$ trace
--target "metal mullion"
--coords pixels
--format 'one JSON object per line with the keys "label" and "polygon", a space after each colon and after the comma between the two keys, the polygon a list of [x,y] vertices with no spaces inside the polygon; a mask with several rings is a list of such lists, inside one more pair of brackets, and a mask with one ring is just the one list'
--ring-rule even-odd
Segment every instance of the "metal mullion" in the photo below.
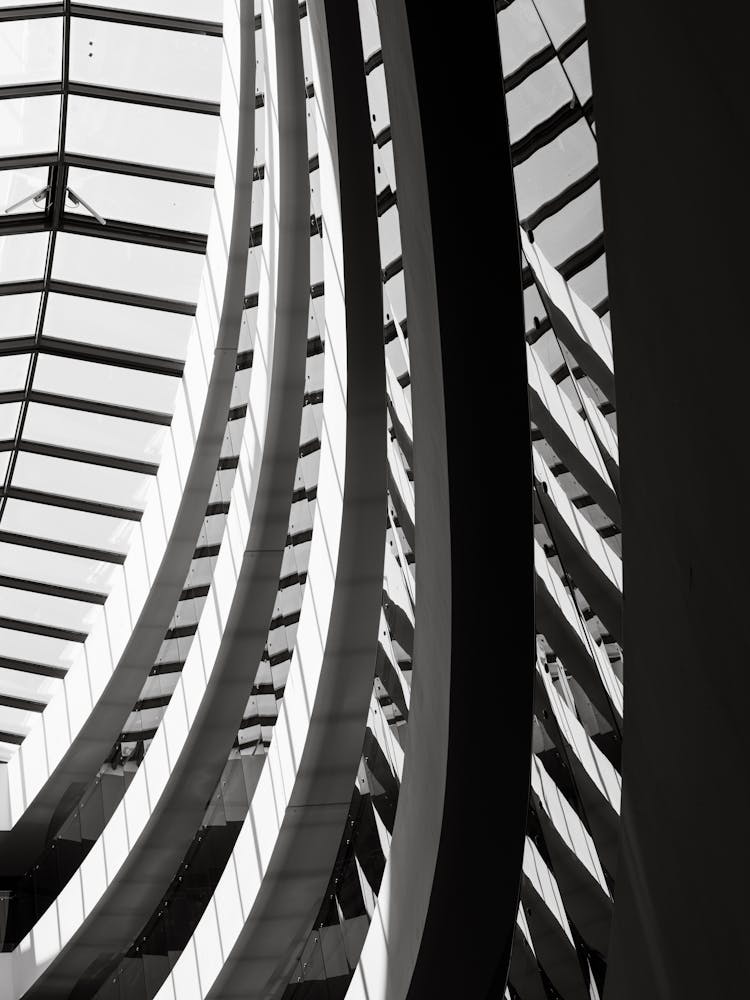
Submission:
{"label": "metal mullion", "polygon": [[85,642],[88,634],[79,631],[22,620],[4,617],[0,617],[0,628],[32,634],[69,641],[81,643]]}
{"label": "metal mullion", "polygon": [[50,552],[117,565],[123,565],[125,561],[125,554],[117,552],[49,539],[0,530],[0,543],[8,544]]}
{"label": "metal mullion", "polygon": [[[25,336],[27,337],[9,338],[0,341],[0,357],[17,354],[29,353],[34,349],[35,341],[33,336]],[[24,399],[25,397],[25,389],[24,391]]]}
{"label": "metal mullion", "polygon": [[[213,188],[214,182],[213,175],[198,172],[118,160],[78,153],[66,152],[65,159],[68,166],[75,166],[80,168],[156,180],[185,184],[192,186]],[[49,166],[57,162],[57,152],[46,152],[0,157],[0,171],[30,169],[36,167]]]}
{"label": "metal mullion", "polygon": [[158,464],[79,449],[20,438],[16,451],[101,467],[126,471],[149,476],[156,476],[158,469]]}
{"label": "metal mullion", "polygon": [[20,84],[0,86],[0,101],[12,99],[37,97],[42,96],[60,95],[62,92],[62,82],[58,80],[56,81],[44,81]]}
{"label": "metal mullion", "polygon": [[28,20],[40,18],[46,18],[60,16],[64,14],[65,6],[61,1],[60,3],[46,5],[32,4],[20,4],[14,7],[0,10],[0,21]]}
{"label": "metal mullion", "polygon": [[28,579],[0,575],[0,587],[62,598],[83,603],[102,605],[106,602],[107,595],[103,593],[84,590],[57,584],[51,584]]}
{"label": "metal mullion", "polygon": [[56,679],[64,679],[67,670],[49,665],[27,661],[9,657],[0,656],[0,668],[11,670],[22,673],[26,673],[34,675],[50,677]]}
{"label": "metal mullion", "polygon": [[213,116],[218,116],[220,112],[220,102],[143,92],[96,84],[89,84],[73,81],[68,84],[68,94],[81,97],[114,101],[137,105],[141,105]]}
{"label": "metal mullion", "polygon": [[[85,169],[102,171],[149,179],[185,184],[201,187],[213,187],[214,183],[213,175],[176,168],[162,167],[134,162],[117,160],[78,153],[67,152],[65,157],[68,165]],[[4,160],[0,159],[0,169],[3,169]]]}
{"label": "metal mullion", "polygon": [[[107,403],[52,393],[31,390],[29,401],[33,403],[107,416],[162,426],[170,427],[172,418],[170,414],[166,413]],[[7,401],[0,394],[0,402]],[[13,402],[18,400],[7,400]]]}
{"label": "metal mullion", "polygon": [[22,294],[39,292],[43,291],[44,283],[42,279],[33,279],[24,281],[0,283],[0,297],[7,295]]}
{"label": "metal mullion", "polygon": [[0,706],[31,712],[42,713],[46,707],[46,703],[37,701],[32,699],[21,698],[0,693]]}
{"label": "metal mullion", "polygon": [[0,236],[45,232],[49,230],[49,222],[45,212],[24,212],[0,217]]}
{"label": "metal mullion", "polygon": [[206,253],[207,236],[203,234],[148,225],[140,223],[106,219],[106,227],[89,217],[65,212],[59,230],[66,232],[98,239],[106,239],[202,255]]}
{"label": "metal mullion", "polygon": [[221,23],[204,20],[108,8],[97,7],[90,5],[76,2],[71,4],[71,14],[76,17],[120,23],[129,25],[164,29],[218,37],[223,35],[223,27]]}
{"label": "metal mullion", "polygon": [[11,486],[7,493],[8,499],[14,499],[67,509],[125,520],[140,522],[144,512],[138,509],[119,506],[102,501],[73,497],[20,487]]}
{"label": "metal mullion", "polygon": [[57,161],[57,153],[49,150],[45,152],[31,153],[0,157],[0,171],[9,170],[18,170],[31,169],[35,167],[45,166],[49,166],[53,164]]}
{"label": "metal mullion", "polygon": [[[106,226],[87,216],[64,212],[59,230],[92,238],[105,239],[203,255],[206,251],[207,241],[206,234],[149,225],[141,223],[107,219]],[[51,231],[50,216],[45,212],[29,212],[0,218],[0,236]]]}
{"label": "metal mullion", "polygon": [[48,283],[48,291],[58,293],[128,305],[191,316],[195,315],[196,307],[194,303],[129,292],[121,290],[105,288],[56,279],[51,279]]}
{"label": "metal mullion", "polygon": [[[147,373],[159,374],[172,377],[181,377],[184,367],[183,361],[143,354],[80,342],[59,339],[47,336],[43,338],[39,349],[41,353],[126,368]],[[3,345],[0,341],[0,356],[3,352]]]}

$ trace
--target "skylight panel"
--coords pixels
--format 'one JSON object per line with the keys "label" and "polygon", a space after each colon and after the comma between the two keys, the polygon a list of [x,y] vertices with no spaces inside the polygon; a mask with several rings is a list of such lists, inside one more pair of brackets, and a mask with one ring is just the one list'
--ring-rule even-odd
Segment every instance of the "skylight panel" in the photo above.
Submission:
{"label": "skylight panel", "polygon": [[55,393],[64,392],[67,396],[90,400],[96,400],[121,406],[134,406],[140,409],[166,413],[171,412],[177,388],[177,381],[166,376],[61,356],[41,354],[38,359],[34,382],[34,390]]}
{"label": "skylight panel", "polygon": [[34,336],[41,296],[40,293],[23,293],[19,294],[4,296],[0,302],[0,339]]}
{"label": "skylight panel", "polygon": [[0,403],[0,441],[4,441],[13,438],[16,428],[20,411],[20,403]]}
{"label": "skylight panel", "polygon": [[67,497],[134,509],[143,510],[153,482],[153,477],[138,473],[20,451],[18,455],[12,486],[46,493],[51,492]]}
{"label": "skylight panel", "polygon": [[214,173],[218,120],[215,116],[71,95],[69,105],[66,147],[68,151],[129,162],[208,173]]}
{"label": "skylight panel", "polygon": [[[208,188],[70,166],[68,176],[70,186],[96,207],[104,218],[195,233],[207,233],[214,193]],[[88,214],[82,206],[69,206],[69,212],[84,216]]]}
{"label": "skylight panel", "polygon": [[0,392],[8,392],[23,389],[25,385],[28,371],[29,358],[28,354],[20,353],[2,357],[0,365]]}
{"label": "skylight panel", "polygon": [[[57,541],[73,546],[121,555],[127,552],[134,531],[138,530],[136,522],[45,504],[15,499],[10,497],[6,505],[2,521],[2,530],[40,540]],[[86,580],[96,589],[102,589],[117,564],[98,561],[94,561],[95,570],[87,571]],[[79,559],[76,565],[82,568],[83,564]]]}
{"label": "skylight panel", "polygon": [[184,301],[195,301],[203,263],[199,255],[143,245],[88,237],[67,233],[58,233],[53,269],[53,278],[99,287],[115,289],[134,293]]}
{"label": "skylight panel", "polygon": [[6,22],[0,35],[0,87],[58,80],[61,74],[62,46],[62,20],[59,16]]}
{"label": "skylight panel", "polygon": [[81,601],[10,587],[0,587],[0,607],[3,611],[3,617],[26,623],[31,623],[49,627],[58,630],[67,630],[75,632],[87,631],[96,612],[96,605],[85,603]]}
{"label": "skylight panel", "polygon": [[5,694],[11,697],[34,700],[47,703],[61,683],[61,679],[0,667],[0,689]]}
{"label": "skylight panel", "polygon": [[46,95],[33,97],[11,98],[0,100],[0,156],[5,157],[50,152],[54,152],[57,147],[59,125],[60,95]]}
{"label": "skylight panel", "polygon": [[67,670],[80,651],[80,644],[69,639],[63,639],[5,628],[0,625],[0,647],[5,657],[28,662],[32,664],[41,664],[60,669]]}
{"label": "skylight panel", "polygon": [[45,319],[45,336],[48,336],[166,358],[184,359],[192,321],[191,317],[163,311],[75,296],[51,293],[49,297]]}
{"label": "skylight panel", "polygon": [[158,464],[167,428],[152,424],[32,402],[29,406],[24,427],[23,439],[51,444],[56,446]]}
{"label": "skylight panel", "polygon": [[2,281],[7,282],[41,279],[43,275],[49,237],[47,233],[19,233],[6,236],[0,236],[0,274]]}
{"label": "skylight panel", "polygon": [[70,80],[128,90],[218,102],[220,95],[221,62],[218,56],[222,39],[208,36],[97,20],[72,18]]}

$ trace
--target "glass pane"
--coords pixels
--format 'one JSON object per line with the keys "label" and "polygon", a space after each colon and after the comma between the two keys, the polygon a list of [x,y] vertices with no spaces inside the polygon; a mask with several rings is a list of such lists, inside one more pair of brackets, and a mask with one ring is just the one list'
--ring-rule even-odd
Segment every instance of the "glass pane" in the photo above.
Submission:
{"label": "glass pane", "polygon": [[596,144],[586,121],[582,119],[570,127],[553,142],[547,144],[514,169],[519,217],[524,218],[594,167],[597,162]]}
{"label": "glass pane", "polygon": [[0,689],[4,694],[20,698],[27,698],[47,703],[62,683],[61,679],[48,677],[43,675],[26,673],[19,670],[11,670],[0,667]]}
{"label": "glass pane", "polygon": [[[105,218],[205,234],[208,230],[213,194],[212,189],[105,172],[87,170],[71,167],[68,176],[70,187],[93,206]],[[67,211],[88,216],[88,212],[80,205],[76,207],[69,203],[65,206]]]}
{"label": "glass pane", "polygon": [[75,397],[170,413],[179,380],[165,376],[91,362],[48,355],[39,355],[33,384],[35,390],[58,393],[63,386],[66,394]]}
{"label": "glass pane", "polygon": [[0,441],[5,441],[14,437],[21,406],[20,402],[16,403],[10,403],[0,404]]}
{"label": "glass pane", "polygon": [[[136,522],[42,504],[37,504],[10,498],[6,505],[2,522],[4,530],[37,538],[55,540],[120,553],[127,552],[133,532],[137,530]],[[114,571],[114,564],[97,564],[97,572],[105,575]]]}
{"label": "glass pane", "polygon": [[38,663],[67,669],[80,651],[80,644],[64,640],[41,636],[0,627],[0,648],[3,656],[32,663]]}
{"label": "glass pane", "polygon": [[185,359],[187,344],[193,322],[191,317],[138,307],[53,293],[49,296],[44,325],[45,335],[161,357]]}
{"label": "glass pane", "polygon": [[10,156],[42,152],[53,152],[57,150],[60,100],[59,94],[37,97],[8,99],[0,101],[0,156]]}
{"label": "glass pane", "polygon": [[527,134],[565,104],[569,104],[573,93],[560,63],[555,59],[546,64],[525,80],[522,86],[516,87],[507,94],[506,99],[510,137],[513,143]]}
{"label": "glass pane", "polygon": [[98,99],[70,96],[66,147],[69,151],[126,161],[210,173],[214,173],[218,130],[218,117]]}
{"label": "glass pane", "polygon": [[56,585],[78,588],[99,593],[108,593],[111,589],[113,573],[117,570],[114,565],[31,547],[0,543],[0,563],[3,568],[4,575]]}
{"label": "glass pane", "polygon": [[[25,387],[30,356],[26,353],[6,356],[0,361],[0,392],[19,390]],[[4,301],[0,296],[0,310]]]}
{"label": "glass pane", "polygon": [[166,427],[103,415],[32,403],[29,407],[24,428],[23,439],[98,453],[159,463]]}
{"label": "glass pane", "polygon": [[221,60],[221,39],[204,35],[85,19],[81,20],[74,17],[72,21],[70,77],[76,81],[158,94],[218,101],[220,96]]}
{"label": "glass pane", "polygon": [[0,32],[0,86],[59,80],[61,76],[62,50],[62,19],[58,17],[3,22]]}
{"label": "glass pane", "polygon": [[34,336],[41,295],[37,293],[4,296],[0,300],[0,339]]}
{"label": "glass pane", "polygon": [[203,264],[202,255],[136,244],[89,237],[66,233],[58,233],[53,266],[53,277],[77,283],[185,301],[196,301]]}
{"label": "glass pane", "polygon": [[48,233],[18,233],[8,236],[0,236],[0,280],[7,282],[27,280],[39,280],[43,279],[48,241]]}
{"label": "glass pane", "polygon": [[36,718],[38,718],[38,713],[9,707],[0,705],[0,731],[22,735],[26,735],[30,730]]}
{"label": "glass pane", "polygon": [[87,631],[95,616],[97,606],[65,598],[7,587],[0,587],[0,616],[12,618],[21,621],[74,630]]}
{"label": "glass pane", "polygon": [[142,510],[145,505],[148,493],[153,484],[153,478],[135,473],[44,456],[20,452],[14,469],[13,486],[23,488]]}
{"label": "glass pane", "polygon": [[0,171],[0,212],[5,212],[9,208],[13,208],[15,212],[41,212],[44,208],[44,201],[38,205],[32,201],[27,202],[15,208],[16,203],[43,190],[47,185],[49,171],[47,167],[41,167],[19,170],[6,170]]}

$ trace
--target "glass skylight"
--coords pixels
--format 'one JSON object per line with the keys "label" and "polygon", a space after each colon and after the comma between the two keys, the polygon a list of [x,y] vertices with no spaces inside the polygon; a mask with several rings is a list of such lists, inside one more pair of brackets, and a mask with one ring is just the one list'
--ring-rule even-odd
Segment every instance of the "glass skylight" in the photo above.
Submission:
{"label": "glass skylight", "polygon": [[[201,276],[213,196],[221,74],[221,0],[112,0],[73,7],[74,14],[62,14],[60,4],[0,0],[0,535],[0,760],[21,742],[79,650],[120,570],[158,469],[183,368]],[[2,697],[29,701],[31,709],[2,705]]]}

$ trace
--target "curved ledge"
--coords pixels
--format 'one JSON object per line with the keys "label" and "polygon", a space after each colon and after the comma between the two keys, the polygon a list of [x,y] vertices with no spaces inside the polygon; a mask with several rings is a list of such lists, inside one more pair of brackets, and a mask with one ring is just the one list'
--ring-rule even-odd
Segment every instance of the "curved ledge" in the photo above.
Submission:
{"label": "curved ledge", "polygon": [[[232,856],[206,913],[158,997],[201,997],[270,997],[280,995],[289,980],[289,971],[326,889],[350,804],[372,690],[383,571],[383,522],[386,505],[385,378],[383,369],[381,283],[367,110],[356,11],[339,9],[328,20],[322,3],[310,2],[308,11],[316,58],[314,81],[320,119],[318,130],[324,236],[325,308],[327,336],[324,375],[322,445],[317,509],[307,581],[291,669],[267,761]],[[264,23],[275,21],[278,51],[296,34],[295,47],[300,45],[297,12],[265,4]]]}

